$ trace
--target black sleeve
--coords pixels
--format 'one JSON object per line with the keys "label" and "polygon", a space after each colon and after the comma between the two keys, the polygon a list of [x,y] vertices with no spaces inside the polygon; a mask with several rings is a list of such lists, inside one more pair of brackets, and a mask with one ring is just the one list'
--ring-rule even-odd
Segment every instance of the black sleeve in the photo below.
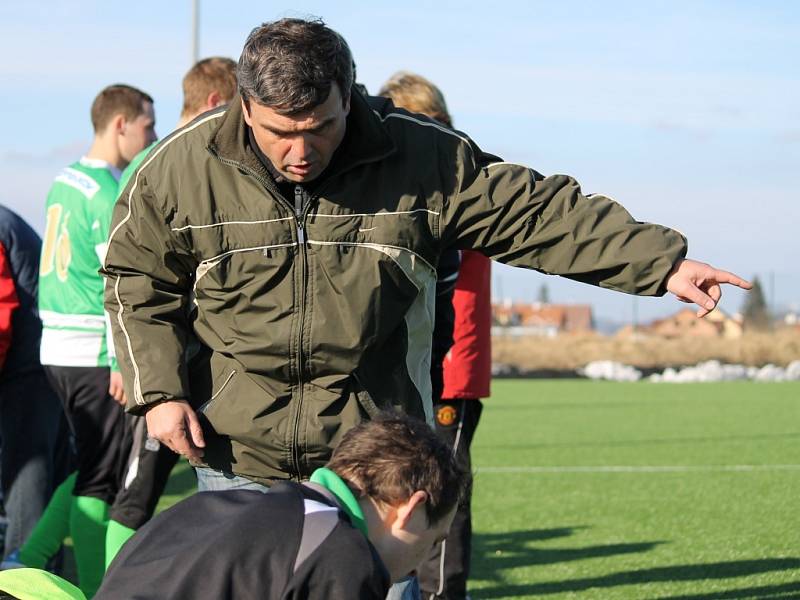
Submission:
{"label": "black sleeve", "polygon": [[352,528],[349,524],[339,523],[326,539],[300,566],[289,583],[282,597],[283,600],[327,600],[337,598],[350,598],[362,600],[384,600],[390,586],[388,573],[373,547],[360,532]]}
{"label": "black sleeve", "polygon": [[439,401],[443,392],[443,361],[453,344],[453,337],[455,317],[455,312],[452,304],[454,291],[458,277],[460,262],[460,252],[453,247],[442,252],[437,269],[437,281],[435,305],[435,319],[432,343],[431,370],[432,398],[434,403]]}

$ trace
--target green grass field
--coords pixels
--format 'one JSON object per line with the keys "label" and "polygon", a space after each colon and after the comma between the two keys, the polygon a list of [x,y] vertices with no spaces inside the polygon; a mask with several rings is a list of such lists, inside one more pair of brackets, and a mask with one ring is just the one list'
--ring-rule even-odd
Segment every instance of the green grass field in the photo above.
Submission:
{"label": "green grass field", "polygon": [[800,384],[736,383],[676,385],[504,380],[495,382],[473,445],[473,467],[477,470],[474,495],[474,556],[472,598],[713,599],[800,599]]}
{"label": "green grass field", "polygon": [[[800,599],[800,384],[761,384],[747,383],[676,385],[598,383],[574,381],[501,380],[493,383],[494,396],[484,403],[484,412],[472,450],[476,477],[473,504],[475,530],[472,598],[686,599]],[[194,476],[183,467],[175,473],[161,506],[170,504],[193,489]]]}

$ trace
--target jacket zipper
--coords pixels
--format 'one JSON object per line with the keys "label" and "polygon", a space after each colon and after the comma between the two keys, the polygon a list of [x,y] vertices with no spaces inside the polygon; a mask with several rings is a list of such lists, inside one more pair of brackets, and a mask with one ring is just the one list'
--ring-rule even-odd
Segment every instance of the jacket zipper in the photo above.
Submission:
{"label": "jacket zipper", "polygon": [[299,445],[300,429],[303,399],[304,382],[303,377],[304,366],[303,355],[303,334],[305,319],[307,283],[307,258],[305,242],[304,219],[304,214],[307,204],[304,189],[299,185],[294,186],[294,208],[297,227],[297,236],[299,247],[301,275],[300,273],[301,285],[299,297],[300,306],[299,311],[299,323],[297,343],[297,372],[298,394],[293,433],[291,444],[292,459],[298,479],[301,479],[301,459]]}
{"label": "jacket zipper", "polygon": [[[300,319],[298,337],[297,370],[298,396],[297,408],[290,449],[293,473],[298,480],[302,479],[300,467],[299,432],[300,428],[303,395],[303,333],[305,318],[305,311],[307,283],[307,270],[306,238],[304,224],[304,220],[310,207],[319,196],[332,177],[326,179],[309,198],[299,184],[294,187],[294,207],[289,202],[272,183],[241,163],[220,156],[212,149],[211,154],[222,163],[241,170],[253,177],[258,181],[268,190],[273,193],[280,203],[291,211],[296,222],[296,228],[299,250],[301,257],[301,272],[302,288],[300,298]],[[376,158],[358,160],[344,170],[333,175],[338,176],[358,166],[377,160]]]}
{"label": "jacket zipper", "polygon": [[304,320],[306,284],[306,254],[305,250],[304,211],[307,206],[303,206],[303,189],[299,186],[295,187],[295,199],[294,207],[271,182],[241,163],[220,156],[212,149],[211,154],[222,163],[242,171],[251,176],[273,194],[280,204],[284,206],[294,216],[301,260],[302,278],[303,283],[300,300],[300,325],[298,337],[297,367],[298,395],[297,409],[293,431],[293,437],[290,441],[290,466],[296,479],[301,479],[298,439],[300,423],[300,410],[302,403],[303,375],[302,343]]}

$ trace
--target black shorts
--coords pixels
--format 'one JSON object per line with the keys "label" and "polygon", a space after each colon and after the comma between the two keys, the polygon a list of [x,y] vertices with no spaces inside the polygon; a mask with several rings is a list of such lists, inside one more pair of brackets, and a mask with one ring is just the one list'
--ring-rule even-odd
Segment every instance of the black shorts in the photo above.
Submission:
{"label": "black shorts", "polygon": [[124,482],[111,509],[110,518],[115,521],[135,530],[145,524],[152,516],[173,468],[180,456],[153,438],[148,437],[145,418],[126,414],[127,426],[133,438],[126,466]]}
{"label": "black shorts", "polygon": [[123,408],[109,395],[110,369],[101,367],[74,367],[46,365],[45,371],[52,387],[61,400],[68,423],[74,437],[77,467],[77,474],[73,495],[98,498],[111,505],[121,484],[124,465],[130,443],[130,437],[126,433]]}

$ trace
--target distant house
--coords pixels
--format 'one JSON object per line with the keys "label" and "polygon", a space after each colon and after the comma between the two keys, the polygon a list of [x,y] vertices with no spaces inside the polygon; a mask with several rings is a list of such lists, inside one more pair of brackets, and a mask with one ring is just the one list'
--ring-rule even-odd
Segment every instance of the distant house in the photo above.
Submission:
{"label": "distant house", "polygon": [[501,328],[513,329],[513,333],[517,335],[538,335],[551,337],[564,333],[581,333],[592,332],[594,328],[592,309],[590,305],[575,305],[532,303],[506,303],[493,304],[492,309],[494,325]]}
{"label": "distant house", "polygon": [[[635,332],[668,338],[691,337],[721,337],[729,339],[733,339],[741,337],[743,329],[741,319],[732,318],[718,308],[702,319],[697,317],[694,309],[684,308],[672,316],[656,320],[649,324],[638,327]],[[635,333],[629,325],[617,334],[623,337]]]}

